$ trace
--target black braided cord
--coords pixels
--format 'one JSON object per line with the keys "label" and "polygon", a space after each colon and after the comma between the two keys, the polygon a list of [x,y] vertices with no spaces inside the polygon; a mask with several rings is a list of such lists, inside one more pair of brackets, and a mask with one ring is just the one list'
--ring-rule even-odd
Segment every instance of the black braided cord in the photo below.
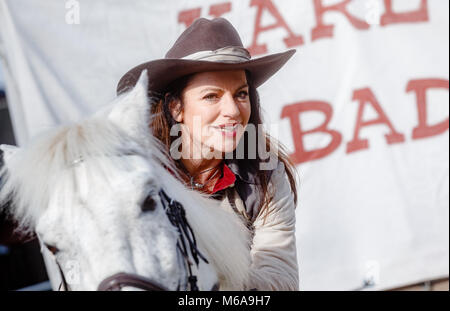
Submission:
{"label": "black braided cord", "polygon": [[[192,274],[191,267],[192,263],[189,258],[188,249],[197,267],[199,263],[199,257],[206,263],[210,263],[198,249],[194,233],[186,218],[185,209],[179,202],[169,198],[169,196],[161,188],[159,194],[167,215],[171,223],[178,229],[180,237],[177,243],[177,247],[181,252],[187,263],[189,276],[188,280],[191,287],[191,291],[198,291],[197,280],[196,276]],[[165,205],[167,201],[168,206]]]}

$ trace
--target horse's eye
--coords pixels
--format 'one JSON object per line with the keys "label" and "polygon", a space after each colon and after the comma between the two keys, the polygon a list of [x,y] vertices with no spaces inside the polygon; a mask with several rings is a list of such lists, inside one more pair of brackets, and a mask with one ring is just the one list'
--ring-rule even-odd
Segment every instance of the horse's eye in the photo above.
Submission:
{"label": "horse's eye", "polygon": [[156,207],[157,204],[156,203],[152,196],[149,195],[142,204],[141,209],[143,212],[150,211],[154,211]]}
{"label": "horse's eye", "polygon": [[45,243],[44,242],[45,247],[54,255],[56,255],[59,251],[60,250],[56,247],[52,245]]}

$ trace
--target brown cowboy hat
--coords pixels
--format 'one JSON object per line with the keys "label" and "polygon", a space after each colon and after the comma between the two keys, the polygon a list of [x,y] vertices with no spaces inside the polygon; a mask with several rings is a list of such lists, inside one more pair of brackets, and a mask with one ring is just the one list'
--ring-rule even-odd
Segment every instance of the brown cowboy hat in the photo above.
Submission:
{"label": "brown cowboy hat", "polygon": [[153,60],[139,65],[128,71],[120,80],[117,87],[117,95],[132,88],[137,82],[142,71],[147,69],[149,81],[149,90],[160,93],[172,82],[186,75],[200,72],[244,69],[250,72],[255,87],[260,86],[280,69],[291,57],[295,53],[294,49],[281,53],[274,54],[252,60],[249,52],[244,48],[238,33],[231,23],[223,18],[217,18],[210,20],[203,18],[199,18],[181,34],[170,50],[166,54],[164,59]]}

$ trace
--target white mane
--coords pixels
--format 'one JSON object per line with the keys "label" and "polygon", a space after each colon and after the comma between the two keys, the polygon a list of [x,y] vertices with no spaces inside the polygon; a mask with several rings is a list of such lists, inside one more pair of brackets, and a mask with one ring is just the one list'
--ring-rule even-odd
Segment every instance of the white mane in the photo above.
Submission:
{"label": "white mane", "polygon": [[[8,211],[17,220],[22,231],[32,232],[37,220],[47,207],[53,190],[63,184],[74,193],[77,188],[77,180],[71,167],[78,160],[82,160],[89,165],[89,169],[92,174],[100,174],[108,181],[108,173],[115,168],[128,165],[126,155],[132,154],[140,154],[149,159],[159,176],[160,184],[169,196],[182,203],[186,210],[187,218],[195,233],[200,249],[206,251],[209,261],[216,269],[226,288],[241,289],[247,277],[250,264],[249,246],[250,240],[248,230],[236,215],[219,209],[219,203],[185,187],[160,164],[171,166],[158,141],[152,136],[146,144],[139,144],[113,123],[104,118],[95,117],[77,124],[66,126],[42,135],[30,145],[17,151],[15,155],[6,161],[4,168],[0,172],[0,207],[2,202],[12,201]],[[61,208],[70,208],[70,206],[61,206]]]}
{"label": "white mane", "polygon": [[[12,203],[7,212],[13,216],[19,223],[19,228],[23,231],[33,231],[36,221],[49,205],[49,201],[52,191],[60,184],[71,184],[73,189],[76,189],[76,179],[71,168],[74,163],[79,160],[88,160],[99,173],[106,174],[111,164],[120,165],[121,158],[112,156],[122,154],[130,144],[127,136],[111,123],[107,121],[93,118],[77,124],[62,127],[42,134],[27,147],[18,149],[14,155],[8,159],[0,172],[2,182],[0,190],[0,204],[10,200]],[[99,159],[98,155],[106,155]]]}
{"label": "white mane", "polygon": [[221,279],[223,288],[230,290],[243,290],[242,285],[247,279],[250,266],[250,235],[249,231],[242,221],[236,214],[225,211],[220,208],[218,202],[210,199],[192,190],[187,189],[172,176],[170,174],[163,179],[164,188],[168,195],[182,203],[186,210],[187,219],[195,232],[200,249],[205,249],[208,253],[208,259],[215,267]]}

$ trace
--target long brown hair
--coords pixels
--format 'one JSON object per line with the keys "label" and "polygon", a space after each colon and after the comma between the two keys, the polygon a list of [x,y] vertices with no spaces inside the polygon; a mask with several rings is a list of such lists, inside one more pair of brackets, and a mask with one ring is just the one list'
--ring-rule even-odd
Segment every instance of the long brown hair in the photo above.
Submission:
{"label": "long brown hair", "polygon": [[[181,78],[171,83],[162,94],[152,103],[151,110],[153,118],[150,127],[154,135],[167,147],[166,152],[168,152],[173,141],[179,137],[170,135],[170,128],[177,123],[173,118],[170,112],[170,104],[174,101],[178,100],[183,106],[182,96],[182,92],[187,85],[192,75],[188,75]],[[286,172],[294,197],[294,204],[297,205],[297,191],[296,176],[297,172],[295,166],[289,157],[284,146],[277,140],[264,131],[259,125],[263,124],[259,95],[255,87],[253,86],[250,74],[246,71],[247,84],[249,85],[249,95],[251,107],[251,113],[248,123],[255,126],[257,133],[256,138],[264,137],[266,151],[273,150],[277,151],[276,155],[279,161],[283,162]],[[246,136],[244,140],[244,159],[239,160],[241,164],[255,172],[258,185],[261,191],[263,200],[260,201],[260,205],[258,209],[261,213],[265,212],[267,218],[269,204],[272,199],[274,194],[268,192],[269,178],[268,171],[259,169],[261,163],[267,161],[260,158],[258,151],[255,159],[249,159],[246,153],[248,150],[248,140]],[[182,166],[181,161],[174,161],[175,166],[181,169]],[[255,145],[259,146],[258,140]],[[263,134],[258,132],[263,130]],[[180,109],[184,109],[182,105]],[[149,98],[156,98],[152,96]],[[244,132],[244,135],[248,134]]]}

